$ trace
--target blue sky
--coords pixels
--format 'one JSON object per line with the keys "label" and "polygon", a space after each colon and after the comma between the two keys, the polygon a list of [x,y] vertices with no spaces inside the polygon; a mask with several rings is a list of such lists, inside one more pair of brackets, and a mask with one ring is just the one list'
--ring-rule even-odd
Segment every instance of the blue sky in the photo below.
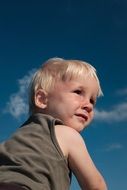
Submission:
{"label": "blue sky", "polygon": [[[80,59],[89,62],[96,67],[104,94],[104,97],[98,99],[95,112],[95,118],[93,122],[82,134],[92,158],[96,165],[103,175],[107,182],[109,190],[127,190],[127,182],[126,178],[127,174],[127,129],[126,125],[127,121],[127,58],[126,54],[127,44],[127,0],[72,0],[46,0],[44,1],[40,0],[32,1],[24,0],[20,1],[12,0],[13,1],[6,0],[0,2],[0,85],[1,89],[0,98],[0,142],[9,137],[24,121],[27,117],[27,86],[32,74],[46,59],[56,56],[69,59]],[[80,189],[75,179],[73,179],[71,189],[76,190]]]}

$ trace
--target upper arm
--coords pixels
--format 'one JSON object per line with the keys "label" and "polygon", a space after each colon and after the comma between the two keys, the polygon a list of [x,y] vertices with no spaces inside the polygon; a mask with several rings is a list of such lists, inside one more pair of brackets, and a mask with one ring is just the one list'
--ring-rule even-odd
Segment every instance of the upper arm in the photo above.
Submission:
{"label": "upper arm", "polygon": [[72,134],[70,134],[71,138],[68,140],[71,141],[67,144],[69,145],[68,154],[69,165],[72,171],[76,177],[82,189],[89,190],[95,190],[93,189],[102,190],[106,190],[106,186],[103,178],[95,166],[88,152],[85,144],[83,139],[80,134],[75,131],[72,131]]}
{"label": "upper arm", "polygon": [[81,186],[82,190],[107,190],[106,185],[103,178],[95,166],[88,152],[84,141],[80,134],[75,130],[69,127],[65,126],[56,126],[55,130],[57,139],[61,149],[62,150],[64,155],[68,157],[69,166],[72,171],[76,177],[78,181],[80,186]]}

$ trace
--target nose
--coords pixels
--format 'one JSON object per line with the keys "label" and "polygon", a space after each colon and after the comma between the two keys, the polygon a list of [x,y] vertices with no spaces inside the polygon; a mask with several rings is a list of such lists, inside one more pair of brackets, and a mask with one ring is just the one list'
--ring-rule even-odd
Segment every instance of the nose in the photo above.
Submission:
{"label": "nose", "polygon": [[90,102],[89,99],[88,101],[84,101],[82,104],[82,109],[87,111],[89,113],[93,110],[93,106]]}

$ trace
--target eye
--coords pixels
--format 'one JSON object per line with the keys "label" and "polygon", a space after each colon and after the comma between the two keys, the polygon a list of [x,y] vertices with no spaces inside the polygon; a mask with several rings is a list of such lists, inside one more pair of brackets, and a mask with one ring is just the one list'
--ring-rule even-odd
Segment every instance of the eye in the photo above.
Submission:
{"label": "eye", "polygon": [[79,89],[78,89],[74,91],[73,92],[79,95],[83,92]]}
{"label": "eye", "polygon": [[96,103],[96,99],[90,99],[90,103],[93,105],[97,104]]}

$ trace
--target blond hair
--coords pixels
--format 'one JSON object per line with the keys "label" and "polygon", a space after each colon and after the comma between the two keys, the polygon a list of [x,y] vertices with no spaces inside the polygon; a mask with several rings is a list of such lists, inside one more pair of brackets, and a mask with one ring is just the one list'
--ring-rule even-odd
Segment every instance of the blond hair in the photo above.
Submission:
{"label": "blond hair", "polygon": [[67,60],[60,58],[52,58],[44,62],[37,72],[34,74],[30,84],[29,101],[29,112],[32,113],[33,113],[35,106],[34,98],[35,94],[38,89],[42,89],[46,91],[47,93],[53,89],[56,81],[63,81],[63,82],[71,80],[77,78],[85,77],[90,76],[95,78],[98,84],[98,97],[102,95],[103,95],[98,77],[96,73],[96,69],[93,66],[86,62],[78,60]]}

